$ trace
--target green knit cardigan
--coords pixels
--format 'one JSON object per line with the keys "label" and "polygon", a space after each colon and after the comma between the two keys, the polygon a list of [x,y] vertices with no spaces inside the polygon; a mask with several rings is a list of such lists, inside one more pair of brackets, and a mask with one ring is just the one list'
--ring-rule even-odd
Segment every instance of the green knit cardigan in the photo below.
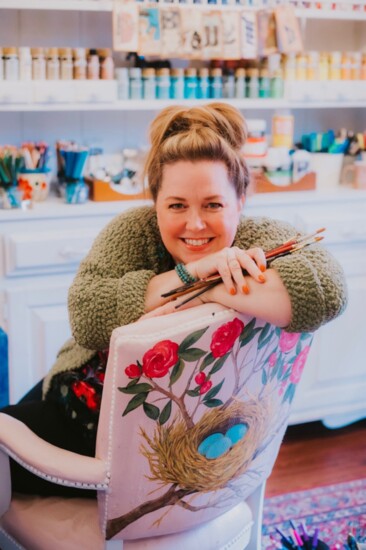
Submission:
{"label": "green knit cardigan", "polygon": [[[44,396],[50,387],[50,381],[55,374],[80,367],[94,356],[96,351],[108,348],[112,331],[117,327],[131,323],[139,319],[144,312],[145,295],[147,286],[152,276],[174,269],[174,261],[163,245],[158,228],[155,208],[146,206],[133,209],[118,215],[102,231],[96,239],[90,251],[81,264],[69,291],[68,306],[73,338],[67,341],[59,352],[55,363],[45,379],[43,388]],[[271,266],[277,270],[290,296],[292,307],[292,320],[286,330],[292,332],[313,331],[338,315],[345,309],[347,298],[345,278],[339,263],[322,247],[315,245],[297,253],[275,260]],[[279,245],[297,232],[286,223],[266,218],[251,218],[241,217],[233,245],[246,249],[257,246],[267,250]]]}

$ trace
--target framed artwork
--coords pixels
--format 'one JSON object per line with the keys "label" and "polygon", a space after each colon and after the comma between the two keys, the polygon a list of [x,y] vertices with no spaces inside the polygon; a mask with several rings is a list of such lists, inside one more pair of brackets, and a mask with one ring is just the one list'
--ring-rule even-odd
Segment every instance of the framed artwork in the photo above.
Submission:
{"label": "framed artwork", "polygon": [[256,59],[258,50],[257,41],[257,20],[255,12],[251,11],[245,10],[240,13],[240,26],[239,30],[241,38],[240,57],[246,59]]}
{"label": "framed artwork", "polygon": [[274,12],[269,10],[261,10],[257,12],[258,45],[258,54],[261,58],[269,55],[278,51],[277,41],[277,37],[276,20]]}
{"label": "framed artwork", "polygon": [[161,37],[161,55],[168,57],[179,57],[182,49],[181,17],[181,12],[178,7],[168,7],[166,8],[160,8],[160,15]]}
{"label": "framed artwork", "polygon": [[202,58],[202,49],[204,43],[202,21],[202,14],[201,10],[195,9],[181,9],[181,32],[182,54],[183,57],[192,58]]}
{"label": "framed artwork", "polygon": [[277,34],[278,48],[280,52],[285,53],[299,52],[303,50],[303,46],[301,34],[298,20],[295,14],[294,7],[290,5],[278,5],[275,9],[275,15]]}
{"label": "framed artwork", "polygon": [[142,55],[160,55],[161,51],[161,44],[160,39],[161,35],[160,30],[160,12],[159,8],[154,8],[139,6],[139,47],[138,52]]}
{"label": "framed artwork", "polygon": [[136,52],[138,50],[139,38],[138,26],[139,22],[138,5],[134,2],[128,2],[116,0],[113,5],[113,49],[117,51],[131,52],[132,51]]}
{"label": "framed artwork", "polygon": [[238,59],[241,57],[240,44],[240,13],[232,11],[234,12],[228,12],[222,15],[221,19],[222,23],[223,57],[225,59]]}
{"label": "framed artwork", "polygon": [[214,10],[204,11],[202,15],[203,43],[203,49],[202,53],[204,57],[209,59],[222,57],[223,48],[222,31],[222,12]]}

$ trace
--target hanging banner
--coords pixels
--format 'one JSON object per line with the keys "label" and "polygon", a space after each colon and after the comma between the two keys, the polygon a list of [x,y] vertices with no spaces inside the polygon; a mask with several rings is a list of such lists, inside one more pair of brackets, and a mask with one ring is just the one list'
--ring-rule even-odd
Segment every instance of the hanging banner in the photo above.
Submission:
{"label": "hanging banner", "polygon": [[181,9],[181,28],[182,50],[182,57],[193,58],[197,59],[202,58],[202,49],[204,41],[203,38],[202,17],[202,13],[200,10],[188,9]]}
{"label": "hanging banner", "polygon": [[253,11],[242,11],[240,15],[240,23],[241,45],[241,57],[245,59],[255,59],[258,53],[257,42],[257,22],[256,13]]}
{"label": "hanging banner", "polygon": [[161,51],[160,34],[160,12],[159,8],[146,8],[142,6],[139,6],[139,44],[138,53],[142,55],[160,55]]}
{"label": "hanging banner", "polygon": [[204,11],[202,14],[203,46],[202,54],[205,59],[217,59],[222,57],[223,50],[222,31],[221,27],[222,17],[222,12],[214,10]]}
{"label": "hanging banner", "polygon": [[258,55],[261,57],[265,57],[269,55],[278,51],[277,42],[276,21],[275,16],[273,11],[267,10],[261,10],[257,12],[258,43]]}
{"label": "hanging banner", "polygon": [[132,51],[136,52],[138,50],[139,38],[139,34],[138,23],[139,19],[138,10],[138,5],[134,2],[116,1],[113,3],[113,50],[118,51],[130,52]]}
{"label": "hanging banner", "polygon": [[241,14],[237,12],[232,12],[228,11],[222,18],[221,16],[222,26],[223,54],[222,57],[224,59],[238,59],[241,57],[240,40],[240,32]]}
{"label": "hanging banner", "polygon": [[297,53],[303,50],[303,46],[299,23],[296,17],[294,7],[290,5],[280,5],[275,8],[275,16],[277,35],[278,48],[281,53]]}
{"label": "hanging banner", "polygon": [[178,57],[181,55],[182,47],[181,17],[181,12],[178,7],[174,8],[161,8],[160,13],[161,48],[161,55],[164,57]]}

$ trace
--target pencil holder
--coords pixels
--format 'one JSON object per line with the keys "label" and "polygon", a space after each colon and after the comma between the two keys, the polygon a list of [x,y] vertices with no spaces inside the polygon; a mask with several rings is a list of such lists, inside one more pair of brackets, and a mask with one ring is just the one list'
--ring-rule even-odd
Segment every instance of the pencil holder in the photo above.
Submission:
{"label": "pencil holder", "polygon": [[18,185],[19,189],[22,193],[22,199],[25,200],[41,201],[45,200],[49,192],[50,180],[51,175],[49,170],[26,170],[18,173]]}
{"label": "pencil holder", "polygon": [[89,189],[84,180],[85,179],[81,179],[73,182],[66,182],[65,189],[65,199],[66,203],[71,204],[80,204],[85,203],[88,199],[89,193]]}

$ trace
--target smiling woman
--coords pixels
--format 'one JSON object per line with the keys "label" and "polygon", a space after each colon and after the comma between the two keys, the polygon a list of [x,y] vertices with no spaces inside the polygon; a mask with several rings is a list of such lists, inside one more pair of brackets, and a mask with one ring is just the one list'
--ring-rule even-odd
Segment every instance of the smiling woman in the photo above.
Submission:
{"label": "smiling woman", "polygon": [[[326,250],[317,245],[275,259],[268,268],[264,251],[275,248],[295,235],[297,231],[289,225],[266,218],[249,219],[242,215],[249,176],[242,150],[246,137],[246,124],[240,112],[226,104],[212,103],[205,106],[190,108],[175,106],[163,110],[152,123],[150,132],[151,146],[145,169],[154,202],[154,206],[136,208],[117,216],[101,233],[81,265],[69,292],[69,313],[73,336],[62,348],[52,369],[43,382],[43,401],[34,391],[19,404],[7,407],[2,411],[23,421],[44,439],[66,449],[93,456],[110,338],[114,328],[134,322],[144,316],[156,316],[173,311],[182,298],[172,302],[162,296],[180,285],[213,275],[220,275],[222,282],[182,307],[191,307],[210,300],[284,328],[291,333],[313,331],[342,312],[346,304],[346,289],[342,269]],[[75,494],[76,490],[49,484],[12,463],[12,483],[15,491],[48,494]],[[130,364],[128,371],[133,377],[141,367]],[[152,364],[148,376],[156,376],[156,365]],[[203,379],[199,381],[207,391],[209,382]]]}

